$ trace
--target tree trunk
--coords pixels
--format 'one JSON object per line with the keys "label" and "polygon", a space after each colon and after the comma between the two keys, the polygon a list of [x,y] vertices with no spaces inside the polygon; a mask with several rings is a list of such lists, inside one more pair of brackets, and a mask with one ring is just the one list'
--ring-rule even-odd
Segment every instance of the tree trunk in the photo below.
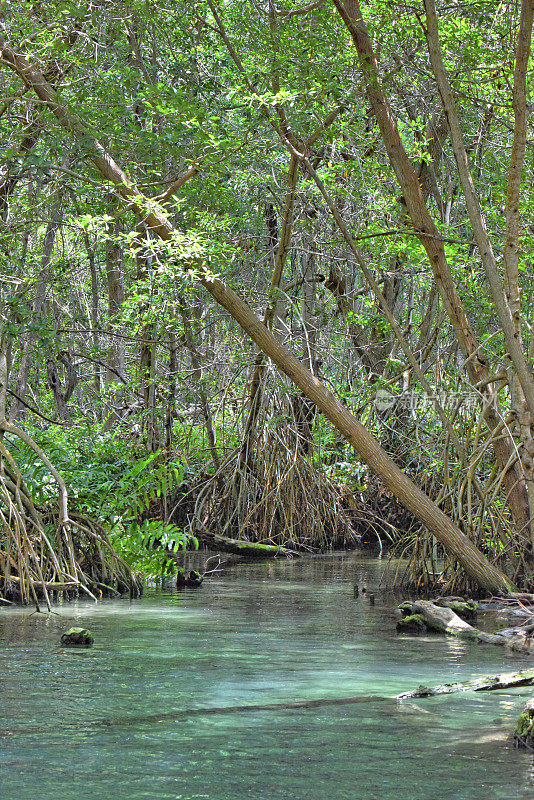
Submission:
{"label": "tree trunk", "polygon": [[[110,327],[117,329],[117,321],[121,311],[124,300],[124,294],[122,260],[122,249],[116,238],[111,238],[106,244],[106,253],[105,260],[108,296],[108,311]],[[108,361],[111,369],[106,372],[106,383],[114,383],[117,378],[117,372],[120,376],[124,376],[125,360],[125,352],[124,339],[118,336],[111,337],[108,356]],[[117,237],[120,230],[120,223],[109,224],[109,233],[111,237]]]}
{"label": "tree trunk", "polygon": [[[465,360],[466,369],[471,383],[485,400],[484,417],[490,431],[500,430],[502,417],[496,405],[489,362],[482,346],[476,339],[471,328],[448,263],[440,232],[427,209],[416,172],[403,146],[395,117],[385,95],[381,82],[376,57],[357,0],[332,0],[352,38],[357,52],[370,103],[379,127],[389,160],[395,172],[413,226],[427,255],[445,309]],[[530,523],[530,513],[524,477],[515,457],[515,446],[510,436],[500,435],[494,441],[494,449],[498,465],[504,471],[503,486],[507,501],[519,531],[527,529]]]}
{"label": "tree trunk", "polygon": [[[33,323],[39,319],[45,299],[50,276],[50,267],[56,234],[61,224],[64,188],[60,187],[57,192],[50,219],[45,232],[40,269],[40,278],[36,288],[32,311]],[[21,343],[20,364],[15,387],[15,397],[11,405],[9,416],[11,422],[15,421],[22,411],[30,374],[33,353],[36,337],[35,331],[29,329],[24,332]],[[62,167],[67,168],[70,162],[70,156],[68,155],[63,159]]]}
{"label": "tree trunk", "polygon": [[201,365],[196,347],[196,343],[188,308],[184,297],[179,295],[179,307],[184,329],[184,337],[185,343],[190,355],[191,365],[193,369],[192,380],[195,386],[195,390],[200,398],[210,453],[216,470],[220,469],[220,461],[217,449],[216,439],[206,387]]}

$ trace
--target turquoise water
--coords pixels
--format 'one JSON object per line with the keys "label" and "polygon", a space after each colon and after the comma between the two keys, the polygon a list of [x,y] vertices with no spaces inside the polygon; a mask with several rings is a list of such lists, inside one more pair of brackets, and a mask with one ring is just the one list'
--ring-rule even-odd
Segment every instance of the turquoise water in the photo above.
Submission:
{"label": "turquoise water", "polygon": [[[277,800],[509,800],[534,798],[534,756],[513,749],[507,737],[531,689],[459,695],[399,703],[387,698],[420,685],[462,679],[487,672],[519,670],[526,661],[495,648],[438,637],[397,637],[391,612],[396,598],[377,587],[383,570],[380,561],[366,557],[348,556],[238,567],[205,583],[201,589],[182,592],[153,591],[140,600],[61,606],[56,616],[32,615],[28,609],[0,610],[0,800],[108,800],[194,800]],[[246,712],[232,707],[361,694],[361,702],[352,705]],[[74,623],[86,625],[95,633],[96,645],[86,652],[59,648],[59,634]],[[352,596],[354,582],[376,590],[376,605]],[[211,707],[224,713],[198,713]]]}

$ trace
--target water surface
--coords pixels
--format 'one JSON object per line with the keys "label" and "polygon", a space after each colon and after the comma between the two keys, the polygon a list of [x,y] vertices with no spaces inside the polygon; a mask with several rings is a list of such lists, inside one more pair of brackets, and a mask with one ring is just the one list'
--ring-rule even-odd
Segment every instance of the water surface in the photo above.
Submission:
{"label": "water surface", "polygon": [[[21,800],[108,800],[192,800],[197,797],[212,800],[381,800],[391,796],[403,800],[534,800],[534,757],[511,748],[509,733],[531,689],[456,695],[400,703],[388,698],[419,685],[466,679],[486,672],[515,670],[525,666],[524,657],[507,654],[500,649],[437,636],[397,637],[392,612],[395,596],[379,587],[384,565],[377,559],[356,555],[236,567],[204,584],[200,591],[150,591],[140,600],[64,605],[52,616],[32,614],[28,609],[0,610],[0,797]],[[199,714],[199,710],[359,695],[363,699],[355,705]],[[92,628],[96,646],[86,651],[63,649],[58,645],[60,633],[74,623]],[[363,596],[353,598],[354,582],[376,593],[375,607]]]}

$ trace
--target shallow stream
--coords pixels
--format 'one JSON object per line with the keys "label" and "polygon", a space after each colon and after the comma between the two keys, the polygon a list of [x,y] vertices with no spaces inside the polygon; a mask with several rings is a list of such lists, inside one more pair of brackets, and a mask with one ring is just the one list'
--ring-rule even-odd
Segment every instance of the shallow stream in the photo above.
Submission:
{"label": "shallow stream", "polygon": [[[390,800],[534,800],[534,755],[512,749],[508,735],[531,690],[527,688],[397,702],[389,698],[402,691],[497,671],[513,671],[524,667],[525,657],[508,655],[498,648],[434,636],[396,636],[393,615],[395,596],[379,587],[384,567],[381,560],[358,554],[236,567],[204,583],[199,591],[149,591],[140,601],[106,601],[96,606],[83,602],[59,607],[53,616],[31,614],[29,609],[0,610],[0,800],[167,800]],[[361,703],[310,708],[247,711],[236,707],[361,695]],[[75,623],[91,627],[96,645],[87,651],[60,648],[59,634]],[[373,607],[366,596],[353,597],[354,583],[374,591],[377,601]]]}

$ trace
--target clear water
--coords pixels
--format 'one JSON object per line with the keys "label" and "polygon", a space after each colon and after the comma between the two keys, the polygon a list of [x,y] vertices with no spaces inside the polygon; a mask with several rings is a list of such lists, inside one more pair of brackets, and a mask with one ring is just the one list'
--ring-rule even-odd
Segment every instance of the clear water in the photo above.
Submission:
{"label": "clear water", "polygon": [[[58,616],[30,615],[30,610],[0,610],[0,800],[108,800],[194,800],[277,800],[491,800],[534,799],[534,756],[512,749],[508,735],[531,689],[470,694],[397,703],[387,697],[418,686],[521,668],[525,662],[498,649],[439,637],[397,637],[391,610],[396,599],[378,588],[374,608],[365,597],[353,598],[354,581],[376,590],[383,568],[377,559],[349,556],[239,567],[206,583],[199,591],[148,593],[142,600],[70,605],[58,608]],[[204,714],[191,711],[361,694],[362,701],[353,705]],[[96,645],[86,652],[58,647],[60,633],[75,622],[93,629]]]}

